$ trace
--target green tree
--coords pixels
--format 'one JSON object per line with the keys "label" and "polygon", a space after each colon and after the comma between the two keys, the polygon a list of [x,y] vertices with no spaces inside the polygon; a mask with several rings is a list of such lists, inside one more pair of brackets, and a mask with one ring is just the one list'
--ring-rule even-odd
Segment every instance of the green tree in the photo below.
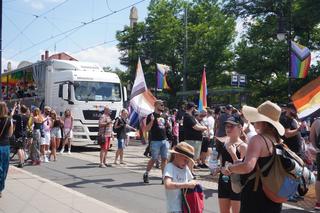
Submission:
{"label": "green tree", "polygon": [[[292,37],[299,43],[308,47],[312,50],[319,49],[319,30],[320,17],[317,11],[320,7],[320,1],[296,0],[291,0],[292,6],[290,11],[289,6],[289,0],[270,0],[248,1],[227,0],[223,2],[223,8],[225,12],[248,21],[244,23],[247,28],[246,32],[238,43],[235,49],[235,68],[238,72],[246,74],[249,80],[248,87],[251,92],[249,102],[253,104],[260,103],[266,99],[270,99],[277,102],[288,102],[288,96],[288,47],[285,42],[281,42],[276,39],[276,35],[278,24],[278,17],[283,16],[286,26],[288,30],[288,22],[292,21]],[[292,92],[294,92],[316,75],[317,66],[312,66],[308,78],[304,79],[292,79]],[[290,13],[292,18],[290,19]]]}
{"label": "green tree", "polygon": [[[161,63],[169,65],[172,69],[168,74],[169,85],[172,89],[168,91],[174,101],[176,92],[181,90],[182,84],[181,80],[183,71],[183,62],[185,38],[184,9],[187,8],[188,12],[188,23],[187,27],[188,35],[188,52],[187,56],[188,90],[199,90],[203,65],[207,64],[207,79],[209,87],[215,86],[226,82],[222,71],[231,69],[233,55],[231,50],[231,46],[235,36],[235,20],[234,16],[228,16],[222,12],[217,1],[209,0],[195,0],[191,1],[175,0],[152,0],[148,8],[149,13],[146,19],[145,23],[139,23],[135,31],[127,27],[122,31],[117,32],[117,38],[119,41],[118,47],[122,54],[120,59],[122,64],[129,67],[131,62],[136,63],[138,54],[143,59],[148,58],[151,62],[149,65],[143,64],[146,79],[148,86],[154,87],[155,81],[155,63]],[[129,62],[128,58],[133,58],[133,61]],[[136,48],[130,51],[131,46]]]}

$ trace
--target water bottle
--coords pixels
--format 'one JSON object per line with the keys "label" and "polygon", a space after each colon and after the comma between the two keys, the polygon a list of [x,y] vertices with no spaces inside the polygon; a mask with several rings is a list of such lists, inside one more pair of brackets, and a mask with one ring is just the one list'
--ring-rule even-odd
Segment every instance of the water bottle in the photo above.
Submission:
{"label": "water bottle", "polygon": [[214,147],[213,150],[213,152],[211,154],[208,162],[208,166],[210,170],[211,174],[215,176],[218,173],[220,165],[220,161],[216,159],[218,154]]}

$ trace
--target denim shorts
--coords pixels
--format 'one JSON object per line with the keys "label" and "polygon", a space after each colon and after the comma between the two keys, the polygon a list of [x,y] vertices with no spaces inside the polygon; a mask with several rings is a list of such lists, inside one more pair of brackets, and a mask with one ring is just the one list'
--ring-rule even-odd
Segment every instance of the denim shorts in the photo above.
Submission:
{"label": "denim shorts", "polygon": [[168,159],[168,154],[169,146],[170,146],[169,142],[165,140],[160,140],[162,141],[151,141],[150,149],[151,151],[151,156],[153,160],[157,160],[159,158],[159,154],[160,155],[162,159]]}
{"label": "denim shorts", "polygon": [[62,137],[61,134],[61,129],[58,127],[54,127],[53,129],[52,127],[50,134],[51,132],[51,138],[61,138]]}
{"label": "denim shorts", "polygon": [[119,139],[118,137],[117,141],[118,139],[118,149],[124,149],[126,145],[125,144],[126,140],[124,139]]}

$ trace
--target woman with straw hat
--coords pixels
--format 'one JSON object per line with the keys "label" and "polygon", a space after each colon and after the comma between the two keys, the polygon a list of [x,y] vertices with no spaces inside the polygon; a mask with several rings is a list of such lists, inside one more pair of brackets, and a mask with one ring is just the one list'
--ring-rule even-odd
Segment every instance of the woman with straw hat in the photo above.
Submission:
{"label": "woman with straw hat", "polygon": [[[232,173],[241,174],[241,182],[245,183],[248,177],[255,172],[256,163],[261,168],[268,163],[272,156],[273,150],[273,144],[281,142],[280,136],[284,134],[284,127],[280,124],[279,119],[281,112],[281,108],[277,105],[269,101],[266,101],[256,108],[247,106],[244,106],[242,111],[246,119],[253,123],[258,134],[250,139],[248,146],[247,153],[243,162],[235,164],[229,164],[222,168],[222,172],[227,175],[231,175]],[[255,179],[252,179],[246,184],[241,193],[241,202],[240,213],[257,213],[255,212],[276,213],[281,212],[282,205],[274,202],[267,198],[263,191],[261,181],[259,183],[257,190],[254,192],[254,187]]]}
{"label": "woman with straw hat", "polygon": [[175,149],[168,151],[171,153],[171,157],[170,161],[166,166],[163,173],[164,185],[166,190],[167,206],[167,212],[182,212],[182,198],[181,189],[186,188],[194,188],[197,183],[193,179],[192,174],[187,165],[191,162],[194,164],[193,157],[194,159],[194,148],[190,145],[184,142],[182,142],[173,148]]}

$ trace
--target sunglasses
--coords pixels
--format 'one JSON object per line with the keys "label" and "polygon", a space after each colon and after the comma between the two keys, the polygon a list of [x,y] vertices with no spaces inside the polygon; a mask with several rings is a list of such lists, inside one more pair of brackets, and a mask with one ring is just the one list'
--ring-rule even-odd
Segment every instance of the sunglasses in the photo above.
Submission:
{"label": "sunglasses", "polygon": [[235,126],[236,125],[225,125],[225,129],[233,129]]}

